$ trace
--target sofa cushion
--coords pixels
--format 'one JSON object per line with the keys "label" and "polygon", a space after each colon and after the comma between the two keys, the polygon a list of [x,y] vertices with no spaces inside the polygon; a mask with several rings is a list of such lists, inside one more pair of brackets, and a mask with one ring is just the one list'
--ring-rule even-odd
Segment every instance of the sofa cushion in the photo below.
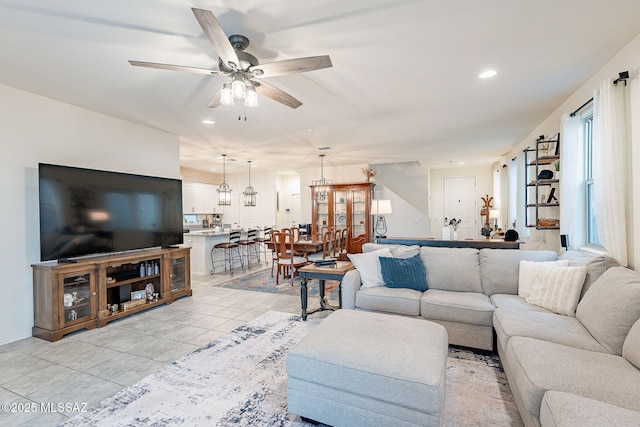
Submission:
{"label": "sofa cushion", "polygon": [[627,336],[623,345],[622,356],[631,363],[639,369],[640,369],[640,319],[634,325],[629,332]]}
{"label": "sofa cushion", "polygon": [[386,248],[390,250],[393,257],[400,258],[408,258],[420,253],[420,247],[417,245],[399,245],[387,244],[369,243],[365,243],[362,248],[364,253],[372,252],[379,249]]}
{"label": "sofa cushion", "polygon": [[576,308],[584,281],[586,272],[586,266],[565,267],[549,265],[542,265],[538,268],[539,272],[535,277],[534,282],[529,295],[526,299],[526,302],[540,306],[553,312],[567,316],[574,316]]}
{"label": "sofa cushion", "polygon": [[533,311],[550,312],[550,311],[538,306],[529,303],[523,298],[517,295],[505,294],[495,294],[491,295],[490,300],[495,307],[500,308],[511,308],[515,309]]}
{"label": "sofa cushion", "polygon": [[519,265],[518,290],[518,296],[525,298],[529,297],[532,288],[536,278],[540,271],[540,268],[546,265],[565,266],[569,266],[569,260],[562,260],[542,262],[538,262],[522,260]]}
{"label": "sofa cushion", "polygon": [[487,296],[481,293],[473,292],[458,292],[433,289],[429,289],[421,296],[421,316],[427,319],[462,323],[476,325],[491,326],[494,307]]}
{"label": "sofa cushion", "polygon": [[619,266],[619,263],[613,258],[604,255],[594,256],[573,250],[569,250],[562,254],[559,258],[561,260],[568,260],[571,266],[581,266],[583,265],[587,267],[585,282],[582,289],[581,298],[586,293],[594,282],[609,268]]}
{"label": "sofa cushion", "polygon": [[362,283],[361,288],[384,286],[379,259],[380,256],[391,256],[391,251],[387,248],[381,248],[379,249],[368,253],[350,254],[347,255],[359,273]]}
{"label": "sofa cushion", "polygon": [[540,413],[540,425],[547,427],[600,427],[605,426],[628,427],[637,427],[640,423],[640,413],[638,412],[592,399],[564,392],[552,391],[547,391],[543,397]]}
{"label": "sofa cushion", "polygon": [[557,253],[552,251],[545,251],[497,249],[485,249],[480,250],[479,258],[480,260],[480,272],[482,288],[484,293],[489,296],[497,293],[506,294],[518,294],[519,265],[521,260],[535,261],[539,262],[544,261],[553,261],[557,259]]}
{"label": "sofa cushion", "polygon": [[428,287],[431,289],[436,289],[463,292],[482,292],[479,268],[478,249],[470,248],[452,248],[430,247],[422,247],[420,251],[421,255],[426,271]]}
{"label": "sofa cushion", "polygon": [[548,312],[527,311],[505,308],[496,308],[493,317],[493,323],[500,347],[505,350],[509,340],[514,336],[528,337],[561,344],[586,350],[607,353],[606,349],[594,339],[576,318]]}
{"label": "sofa cushion", "polygon": [[390,288],[405,288],[414,289],[419,291],[423,291],[427,290],[427,285],[425,269],[419,254],[409,258],[379,257],[384,284]]}
{"label": "sofa cushion", "polygon": [[640,274],[623,267],[613,267],[604,272],[585,295],[578,305],[576,312],[576,316],[580,321],[599,342],[613,354],[621,355],[623,344],[626,337],[633,324],[640,318]]}
{"label": "sofa cushion", "polygon": [[380,287],[372,287],[359,290],[356,295],[356,308],[361,309],[386,312],[414,316],[420,315],[420,300],[422,292],[410,289],[393,289],[382,286]]}
{"label": "sofa cushion", "polygon": [[511,375],[509,380],[512,390],[518,394],[525,410],[535,418],[539,418],[543,395],[547,390],[563,391],[634,410],[640,410],[640,371],[620,356],[583,350],[558,344],[525,337],[512,337],[507,345],[506,359]]}

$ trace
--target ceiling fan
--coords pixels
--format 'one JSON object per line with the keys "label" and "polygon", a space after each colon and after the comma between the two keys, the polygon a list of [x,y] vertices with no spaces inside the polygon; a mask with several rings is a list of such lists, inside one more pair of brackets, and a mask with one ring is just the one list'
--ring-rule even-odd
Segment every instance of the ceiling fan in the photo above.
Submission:
{"label": "ceiling fan", "polygon": [[220,105],[233,105],[233,99],[245,99],[245,105],[251,107],[257,106],[257,92],[274,100],[294,109],[300,106],[302,102],[278,88],[258,78],[270,77],[303,72],[332,67],[329,55],[292,59],[262,64],[252,55],[244,51],[249,44],[249,39],[242,35],[235,34],[228,37],[211,11],[192,8],[194,14],[208,39],[219,56],[219,70],[212,70],[194,67],[129,60],[130,65],[152,68],[201,74],[226,76],[231,79],[221,87],[210,100],[207,107],[214,108]]}

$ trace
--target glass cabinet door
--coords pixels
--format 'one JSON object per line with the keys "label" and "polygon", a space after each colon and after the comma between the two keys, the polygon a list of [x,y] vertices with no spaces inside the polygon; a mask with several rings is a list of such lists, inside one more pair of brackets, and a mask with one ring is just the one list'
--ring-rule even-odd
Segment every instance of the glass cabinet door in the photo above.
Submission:
{"label": "glass cabinet door", "polygon": [[77,272],[64,274],[60,279],[63,291],[61,297],[62,310],[61,323],[63,327],[74,325],[94,318],[93,311],[93,300],[94,292],[92,288],[93,279],[92,281],[93,270],[80,273]]}
{"label": "glass cabinet door", "polygon": [[352,226],[351,234],[352,238],[355,237],[366,234],[367,230],[367,210],[366,203],[367,197],[366,190],[352,190],[352,218],[351,222]]}
{"label": "glass cabinet door", "polygon": [[317,235],[321,235],[322,227],[326,227],[326,226],[330,225],[329,214],[329,202],[328,198],[324,198],[326,199],[320,201],[316,200],[314,202],[316,205],[316,230],[313,231]]}
{"label": "glass cabinet door", "polygon": [[186,289],[187,280],[186,271],[186,257],[177,257],[175,258],[171,258],[171,274],[170,272],[171,290],[172,292],[181,291]]}
{"label": "glass cabinet door", "polygon": [[334,219],[333,223],[335,226],[335,228],[343,228],[347,227],[347,199],[348,195],[347,191],[341,191],[337,190],[334,194]]}

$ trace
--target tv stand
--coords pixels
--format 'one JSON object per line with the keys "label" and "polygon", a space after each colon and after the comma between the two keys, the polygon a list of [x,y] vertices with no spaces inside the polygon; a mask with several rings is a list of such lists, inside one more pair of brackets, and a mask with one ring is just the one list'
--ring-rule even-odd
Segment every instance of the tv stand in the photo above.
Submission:
{"label": "tv stand", "polygon": [[[170,304],[178,298],[192,295],[190,283],[190,248],[173,247],[92,257],[65,261],[57,260],[33,265],[34,321],[31,335],[51,341],[57,341],[67,334],[82,329],[90,329],[104,326],[110,322],[163,304]],[[152,299],[148,299],[148,292],[153,288]]]}

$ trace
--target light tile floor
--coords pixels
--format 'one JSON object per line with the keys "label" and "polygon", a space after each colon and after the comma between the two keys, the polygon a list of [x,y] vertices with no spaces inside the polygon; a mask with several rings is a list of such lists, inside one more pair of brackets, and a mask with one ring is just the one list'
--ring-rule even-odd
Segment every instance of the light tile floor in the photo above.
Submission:
{"label": "light tile floor", "polygon": [[[207,344],[228,332],[270,310],[300,314],[300,297],[296,296],[229,289],[216,286],[230,278],[225,273],[213,276],[192,276],[193,296],[180,299],[169,305],[165,305],[113,322],[102,328],[78,331],[54,343],[32,337],[0,346],[0,426],[54,426],[68,419],[80,410],[88,408],[198,348]],[[310,308],[318,307],[319,302],[309,299]],[[299,289],[299,279],[294,283]]]}

